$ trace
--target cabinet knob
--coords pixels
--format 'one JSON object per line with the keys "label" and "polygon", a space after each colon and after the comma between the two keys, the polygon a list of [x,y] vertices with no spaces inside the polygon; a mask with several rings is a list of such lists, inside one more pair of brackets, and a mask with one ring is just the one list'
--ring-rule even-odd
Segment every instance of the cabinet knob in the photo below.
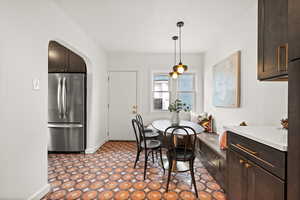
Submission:
{"label": "cabinet knob", "polygon": [[247,164],[246,162],[245,167],[248,168],[252,167],[248,162]]}
{"label": "cabinet knob", "polygon": [[245,161],[241,159],[239,160],[240,164],[246,163],[245,162]]}

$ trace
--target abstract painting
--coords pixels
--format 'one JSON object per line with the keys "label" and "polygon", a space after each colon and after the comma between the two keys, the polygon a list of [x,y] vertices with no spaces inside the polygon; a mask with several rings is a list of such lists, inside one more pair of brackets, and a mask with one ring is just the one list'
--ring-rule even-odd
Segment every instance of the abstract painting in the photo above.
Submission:
{"label": "abstract painting", "polygon": [[240,106],[240,62],[241,52],[237,51],[228,57],[217,64],[213,66],[213,106],[217,107],[236,108]]}

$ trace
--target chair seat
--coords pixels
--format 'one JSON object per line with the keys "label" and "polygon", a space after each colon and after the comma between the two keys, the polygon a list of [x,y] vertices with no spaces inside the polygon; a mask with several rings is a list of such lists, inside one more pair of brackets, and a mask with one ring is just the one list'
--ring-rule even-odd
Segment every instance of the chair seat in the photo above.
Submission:
{"label": "chair seat", "polygon": [[150,132],[145,132],[145,137],[148,138],[152,138],[160,136],[159,135],[159,133],[158,132],[148,131]]}
{"label": "chair seat", "polygon": [[144,130],[145,134],[147,132],[153,132],[154,130],[150,128],[144,128]]}
{"label": "chair seat", "polygon": [[[159,148],[161,146],[161,142],[158,140],[146,140],[146,148],[148,149],[152,149]],[[141,147],[144,148],[145,148],[145,146],[144,141],[141,141]]]}
{"label": "chair seat", "polygon": [[171,157],[173,160],[182,161],[186,161],[191,160],[195,158],[195,156],[192,151],[192,150],[187,149],[186,151],[182,148],[176,148],[174,153],[174,149],[173,151],[169,151],[168,153]]}

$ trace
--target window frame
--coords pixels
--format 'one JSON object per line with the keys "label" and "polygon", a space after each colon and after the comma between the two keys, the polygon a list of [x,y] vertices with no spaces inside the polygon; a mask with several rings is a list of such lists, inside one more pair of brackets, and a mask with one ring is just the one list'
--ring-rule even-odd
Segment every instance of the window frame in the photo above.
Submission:
{"label": "window frame", "polygon": [[[169,73],[166,71],[152,71],[151,76],[151,89],[150,93],[151,91],[150,98],[150,108],[151,112],[155,113],[156,112],[169,112],[167,108],[167,110],[162,110],[154,109],[154,103],[153,105],[154,96],[154,92],[168,92],[169,94],[169,100],[171,103],[172,97],[172,90],[173,86],[172,81],[169,76]],[[169,78],[168,82],[169,88],[169,90],[167,91],[154,91],[154,76],[157,75],[167,75]]]}
{"label": "window frame", "polygon": [[[179,82],[177,78],[176,81],[175,81],[169,77],[169,98],[170,103],[174,100],[176,100],[172,98],[178,98],[179,95],[177,94],[182,93],[192,93],[194,97],[193,100],[193,106],[191,110],[191,111],[196,112],[197,108],[197,93],[198,89],[197,84],[198,83],[197,76],[197,72],[193,71],[191,71],[189,72],[184,73],[184,75],[193,75],[193,86],[194,86],[192,91],[178,90]],[[150,90],[151,94],[150,95],[150,109],[151,113],[168,112],[170,112],[167,110],[158,110],[154,109],[153,101],[154,97],[154,75],[167,75],[169,76],[169,72],[165,71],[153,71],[151,72],[150,85],[151,83]],[[160,91],[162,92],[164,92],[165,91]],[[159,91],[155,91],[158,92],[160,92]]]}
{"label": "window frame", "polygon": [[182,75],[192,75],[193,77],[193,90],[190,91],[186,90],[179,90],[179,78],[177,79],[176,84],[175,95],[178,100],[179,96],[179,93],[182,93],[193,94],[193,103],[192,101],[193,105],[191,111],[195,112],[197,109],[197,73],[192,71],[188,72],[187,72]]}

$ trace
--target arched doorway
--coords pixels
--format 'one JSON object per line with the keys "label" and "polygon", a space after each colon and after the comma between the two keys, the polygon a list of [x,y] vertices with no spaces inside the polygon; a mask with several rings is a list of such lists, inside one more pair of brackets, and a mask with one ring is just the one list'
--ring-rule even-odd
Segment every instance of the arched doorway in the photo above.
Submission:
{"label": "arched doorway", "polygon": [[48,48],[48,152],[85,152],[87,142],[86,125],[86,97],[87,91],[86,64],[83,58],[66,47],[55,41],[50,41]]}

